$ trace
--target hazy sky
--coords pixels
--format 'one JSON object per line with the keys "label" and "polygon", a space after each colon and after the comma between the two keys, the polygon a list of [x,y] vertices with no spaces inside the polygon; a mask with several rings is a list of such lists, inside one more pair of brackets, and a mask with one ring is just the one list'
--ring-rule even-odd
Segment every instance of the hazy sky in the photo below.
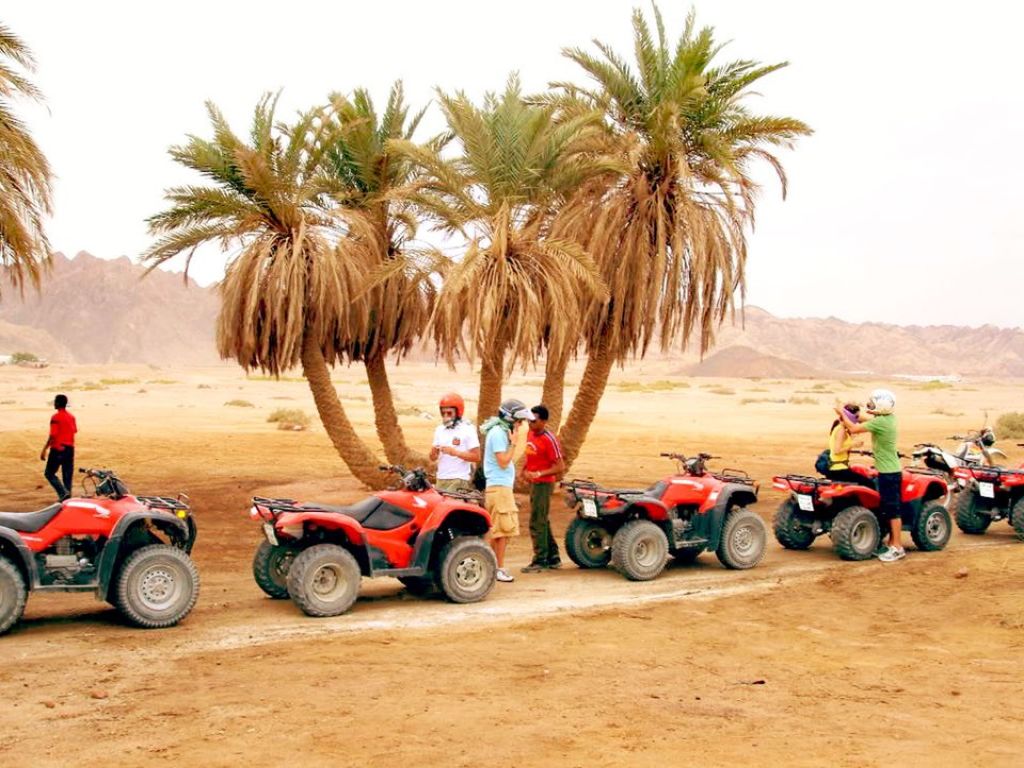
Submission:
{"label": "hazy sky", "polygon": [[[1017,3],[976,0],[970,3],[865,0],[856,4],[789,0],[711,0],[694,4],[699,22],[715,26],[719,39],[732,41],[723,56],[792,63],[762,82],[761,97],[750,103],[758,111],[800,117],[817,131],[783,158],[790,178],[789,198],[782,203],[777,183],[765,185],[750,249],[748,302],[782,316],[825,316],[906,324],[1023,325],[1021,255],[1024,236],[1019,183],[1024,176],[1024,91],[1019,84],[1019,38],[1024,12]],[[365,85],[382,105],[392,80],[403,79],[412,105],[428,103],[436,86],[477,94],[501,88],[510,70],[519,70],[526,91],[540,90],[551,79],[577,78],[577,68],[559,55],[562,46],[586,46],[597,37],[632,58],[630,16],[633,0],[561,0],[390,2],[131,2],[6,0],[0,18],[33,49],[39,65],[35,80],[47,97],[46,109],[18,105],[57,172],[55,214],[48,228],[53,247],[70,255],[84,249],[100,257],[136,256],[150,244],[143,219],[163,208],[163,188],[198,179],[172,163],[165,150],[191,133],[210,134],[203,101],[217,102],[238,131],[246,132],[252,109],[263,91],[283,89],[279,113],[283,118],[323,100],[327,93]],[[192,268],[203,284],[220,278],[224,259],[216,252]],[[690,4],[662,1],[670,38],[678,34]],[[440,114],[432,107],[422,137],[440,127]]]}

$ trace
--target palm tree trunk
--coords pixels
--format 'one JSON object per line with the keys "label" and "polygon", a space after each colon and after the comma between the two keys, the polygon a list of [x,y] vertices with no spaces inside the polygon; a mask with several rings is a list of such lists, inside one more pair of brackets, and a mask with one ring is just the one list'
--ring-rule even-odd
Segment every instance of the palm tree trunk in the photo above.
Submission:
{"label": "palm tree trunk", "polygon": [[386,358],[384,352],[377,352],[369,355],[364,361],[375,413],[376,430],[389,462],[409,467],[424,466],[428,463],[425,454],[411,450],[407,445],[397,415],[386,369]]}
{"label": "palm tree trunk", "polygon": [[566,372],[569,359],[569,354],[554,356],[548,355],[545,365],[545,377],[542,392],[542,403],[548,408],[549,414],[548,429],[557,434],[564,404],[564,389]]}
{"label": "palm tree trunk", "polygon": [[598,406],[605,390],[614,361],[614,357],[602,342],[589,355],[572,407],[559,436],[562,445],[565,464],[567,469],[572,466],[577,457],[597,412]]}
{"label": "palm tree trunk", "polygon": [[302,368],[315,402],[320,419],[337,452],[354,476],[372,489],[381,489],[387,486],[387,476],[378,469],[378,460],[354,430],[345,412],[332,382],[326,361],[318,345],[311,335],[307,334],[303,339],[302,356]]}
{"label": "palm tree trunk", "polygon": [[504,345],[496,343],[491,354],[482,357],[481,366],[477,418],[477,425],[481,424],[488,418],[497,414],[498,408],[501,402],[504,377]]}

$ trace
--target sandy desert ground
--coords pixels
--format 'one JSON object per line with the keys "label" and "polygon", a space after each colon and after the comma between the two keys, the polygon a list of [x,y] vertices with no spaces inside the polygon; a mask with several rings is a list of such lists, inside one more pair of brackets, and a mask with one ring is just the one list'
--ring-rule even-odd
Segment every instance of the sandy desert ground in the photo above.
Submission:
{"label": "sandy desert ground", "polygon": [[[66,390],[80,425],[78,464],[116,468],[137,492],[190,493],[201,532],[194,553],[202,575],[202,595],[194,612],[177,628],[148,632],[127,627],[111,607],[82,595],[32,595],[23,622],[0,641],[0,765],[43,767],[75,764],[247,766],[388,766],[923,765],[1018,766],[1023,752],[1024,546],[1002,522],[981,538],[955,534],[944,553],[916,553],[898,564],[840,562],[823,539],[807,552],[785,552],[772,541],[764,564],[747,572],[727,572],[710,553],[691,566],[673,566],[656,582],[630,583],[610,570],[517,574],[531,554],[527,536],[509,548],[516,583],[498,585],[486,601],[467,607],[409,597],[396,580],[364,581],[363,595],[348,615],[328,620],[307,619],[290,602],[265,599],[249,574],[258,532],[245,513],[254,492],[349,503],[365,495],[340,464],[319,424],[305,432],[279,432],[265,418],[278,406],[314,410],[304,381],[248,378],[234,366],[204,369],[55,366],[41,370],[0,368],[0,509],[30,510],[52,501],[38,458],[54,393]],[[652,363],[617,372],[574,474],[617,485],[647,484],[672,469],[658,452],[708,450],[763,481],[759,512],[768,521],[781,498],[769,486],[772,473],[809,470],[824,441],[834,397],[860,396],[878,382],[678,379]],[[989,413],[1023,409],[1018,384],[981,380],[947,387],[888,381],[899,397],[903,448],[974,427]],[[420,362],[395,368],[393,380],[410,442],[428,445],[437,395],[459,383],[461,374]],[[338,369],[336,382],[355,422],[370,435],[372,416],[361,367]],[[533,403],[540,393],[538,376],[514,374],[506,392]],[[557,535],[564,531],[570,515],[559,501],[553,515]],[[1017,464],[1024,453],[1011,442],[1003,446]]]}

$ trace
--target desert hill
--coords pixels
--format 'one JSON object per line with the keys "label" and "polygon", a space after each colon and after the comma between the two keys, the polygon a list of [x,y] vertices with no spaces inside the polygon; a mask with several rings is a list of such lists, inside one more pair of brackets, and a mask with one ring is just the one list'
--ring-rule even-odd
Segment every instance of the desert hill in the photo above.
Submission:
{"label": "desert hill", "polygon": [[736,345],[720,349],[700,361],[681,370],[684,375],[702,377],[733,377],[748,378],[757,377],[780,378],[817,378],[825,374],[802,362],[769,355],[744,345]]}
{"label": "desert hill", "polygon": [[214,346],[214,326],[220,301],[215,288],[202,288],[191,280],[187,286],[180,275],[156,270],[144,278],[145,270],[124,257],[113,260],[100,259],[82,251],[72,260],[58,253],[39,293],[27,288],[23,297],[6,283],[0,301],[0,352],[29,351],[53,361],[83,363],[105,363],[110,362],[193,365],[213,363],[219,359]]}
{"label": "desert hill", "polygon": [[[213,333],[220,300],[216,289],[183,282],[181,275],[156,270],[143,280],[144,269],[125,258],[105,261],[82,251],[73,260],[56,254],[52,271],[39,294],[27,289],[23,298],[6,283],[0,298],[0,354],[26,350],[53,361],[84,363],[122,362],[161,365],[196,365],[217,362]],[[780,318],[756,307],[749,307],[719,330],[716,346],[703,357],[675,348],[665,353],[651,352],[647,357],[679,375],[789,378],[860,372],[883,375],[1024,377],[1024,330],[983,326],[976,328],[952,326],[899,326],[876,323],[853,324],[834,318]],[[410,360],[435,360],[432,349],[415,349]]]}
{"label": "desert hill", "polygon": [[865,372],[880,374],[988,376],[999,377],[1024,377],[1024,332],[1020,329],[1003,329],[988,325],[974,328],[947,325],[935,326],[900,326],[877,323],[851,323],[834,318],[778,318],[756,307],[747,307],[744,323],[725,326],[720,330],[718,348],[747,346],[763,354],[802,362],[819,371],[846,372]]}

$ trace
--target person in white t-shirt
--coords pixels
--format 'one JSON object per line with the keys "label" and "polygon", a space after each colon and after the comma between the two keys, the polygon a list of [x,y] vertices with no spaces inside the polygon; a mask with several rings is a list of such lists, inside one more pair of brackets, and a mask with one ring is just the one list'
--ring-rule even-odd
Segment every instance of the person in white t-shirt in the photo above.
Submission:
{"label": "person in white t-shirt", "polygon": [[439,403],[440,412],[443,423],[436,428],[430,453],[430,459],[437,462],[436,488],[441,491],[469,492],[474,490],[471,481],[474,464],[480,461],[480,444],[476,428],[462,419],[464,411],[464,402],[462,397],[455,392],[444,394]]}

